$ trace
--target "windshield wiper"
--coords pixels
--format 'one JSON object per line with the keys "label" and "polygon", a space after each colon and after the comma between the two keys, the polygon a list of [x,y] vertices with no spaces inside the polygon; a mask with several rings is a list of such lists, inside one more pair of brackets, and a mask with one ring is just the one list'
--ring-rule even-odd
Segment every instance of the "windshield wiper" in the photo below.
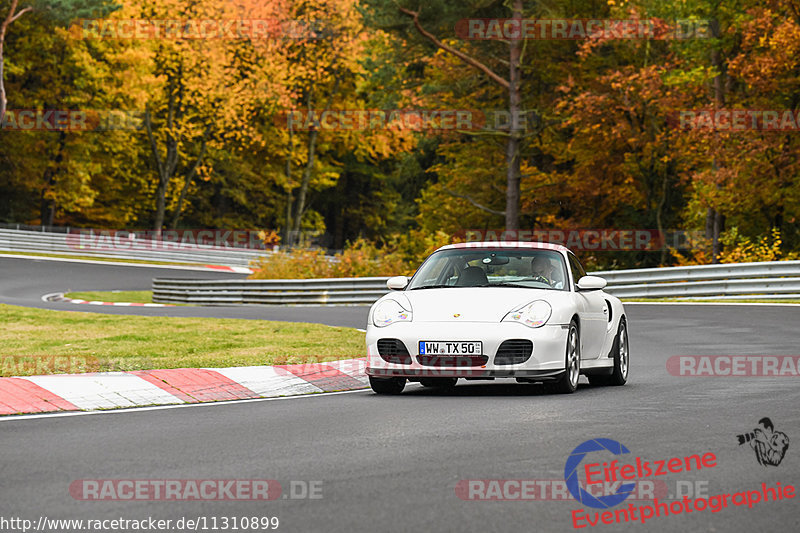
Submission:
{"label": "windshield wiper", "polygon": [[436,285],[430,285],[415,287],[408,289],[409,290],[420,290],[425,289],[444,288],[453,287],[452,285],[440,284]]}
{"label": "windshield wiper", "polygon": [[474,285],[467,285],[461,286],[441,284],[415,287],[408,289],[412,291],[415,290],[458,287],[465,288],[501,287],[524,288],[538,288],[556,290],[558,290],[551,287],[533,287],[516,283],[501,282],[501,283],[492,284],[494,283]]}
{"label": "windshield wiper", "polygon": [[496,287],[502,287],[525,288],[538,289],[555,290],[559,290],[552,287],[534,287],[527,285],[523,285],[519,283],[502,282],[502,283],[493,284],[489,286]]}

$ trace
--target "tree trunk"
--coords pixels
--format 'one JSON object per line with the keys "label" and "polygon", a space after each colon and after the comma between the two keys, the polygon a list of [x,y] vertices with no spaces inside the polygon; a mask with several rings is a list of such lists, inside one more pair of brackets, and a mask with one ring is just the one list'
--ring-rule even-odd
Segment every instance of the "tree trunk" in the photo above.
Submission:
{"label": "tree trunk", "polygon": [[156,192],[156,211],[154,223],[154,230],[159,236],[164,224],[166,196],[167,186],[170,178],[174,173],[177,166],[178,159],[177,148],[177,141],[172,137],[171,133],[167,133],[166,146],[166,158],[162,160],[155,137],[153,133],[151,115],[148,105],[145,112],[145,124],[153,155],[155,160],[158,180]]}
{"label": "tree trunk", "polygon": [[714,231],[714,227],[715,211],[712,207],[707,208],[705,227],[705,235],[706,239],[713,239]]}
{"label": "tree trunk", "polygon": [[[509,44],[509,111],[511,120],[506,150],[506,177],[507,181],[506,188],[505,229],[515,231],[519,229],[520,189],[520,177],[521,173],[520,156],[520,146],[523,132],[521,130],[521,114],[522,110],[520,88],[520,63],[522,43],[521,39],[512,39]],[[522,0],[515,0],[513,8],[513,18],[522,19]]]}
{"label": "tree trunk", "polygon": [[297,198],[294,215],[293,232],[295,239],[299,239],[302,217],[304,213],[307,193],[311,177],[313,173],[313,167],[315,162],[316,144],[319,132],[315,129],[310,132],[308,142],[308,157],[306,165],[303,172],[301,183]]}
{"label": "tree trunk", "polygon": [[166,151],[164,159],[162,160],[153,131],[149,102],[146,106],[145,115],[145,124],[156,166],[158,181],[156,192],[156,211],[154,223],[154,230],[159,237],[164,225],[166,205],[166,198],[167,188],[170,180],[175,174],[179,160],[178,140],[173,135],[175,120],[180,118],[182,114],[181,108],[183,91],[182,80],[182,69],[179,69],[176,75],[169,74],[168,87],[169,95],[167,107],[166,134],[165,145]]}
{"label": "tree trunk", "polygon": [[[663,223],[663,212],[666,200],[668,185],[668,169],[665,168],[662,182],[661,193],[656,211],[656,224],[660,242],[665,243],[665,237]],[[660,265],[663,266],[666,261],[667,255],[667,249],[665,244],[661,246]]]}
{"label": "tree trunk", "polygon": [[718,211],[714,211],[713,233],[714,235],[712,250],[712,264],[719,264],[719,256],[722,250],[722,245],[719,239],[721,233],[724,229],[725,223],[725,217]]}
{"label": "tree trunk", "polygon": [[184,184],[179,197],[171,225],[171,229],[176,229],[179,221],[182,210],[182,207],[190,186],[199,166],[204,158],[207,146],[207,140],[210,133],[210,127],[208,127],[204,133],[201,143],[200,152],[192,167],[187,173]]}
{"label": "tree trunk", "polygon": [[[294,220],[292,226],[292,232],[291,241],[299,244],[302,218],[306,209],[306,200],[311,178],[313,176],[317,142],[319,135],[319,131],[313,128],[309,134],[307,147],[307,161],[302,175],[300,187],[294,208]],[[329,110],[338,91],[340,80],[336,76],[324,110]],[[314,96],[314,88],[312,87],[309,92],[307,102],[307,108],[310,114],[313,108]]]}
{"label": "tree trunk", "polygon": [[291,247],[294,243],[294,236],[292,233],[292,210],[294,201],[293,196],[291,191],[286,191],[285,223],[283,233],[283,242],[284,246]]}
{"label": "tree trunk", "polygon": [[7,15],[0,26],[0,129],[4,120],[7,108],[7,96],[4,81],[4,49],[5,39],[8,28],[11,24],[25,13],[32,10],[30,6],[16,12],[19,0],[11,0],[11,4]]}
{"label": "tree trunk", "polygon": [[[343,200],[334,204],[334,214],[333,237],[331,247],[336,250],[340,250],[344,248],[345,224],[347,217],[346,211],[347,207],[346,202]],[[337,184],[337,188],[340,192],[340,198],[349,198],[348,192],[349,188],[348,179],[348,172],[341,175]]]}
{"label": "tree trunk", "polygon": [[66,141],[66,132],[62,130],[59,133],[58,142],[55,156],[51,159],[51,163],[46,169],[43,176],[43,180],[44,184],[41,195],[40,216],[41,225],[46,226],[53,226],[56,207],[55,201],[47,198],[47,193],[55,186],[60,169],[60,165],[63,161]]}
{"label": "tree trunk", "polygon": [[154,229],[156,234],[160,235],[164,223],[165,213],[166,182],[161,175],[156,192],[156,213],[154,223]]}
{"label": "tree trunk", "polygon": [[7,97],[4,82],[4,44],[6,25],[4,23],[0,30],[0,129],[2,129],[2,125],[5,117],[7,105]]}
{"label": "tree trunk", "polygon": [[[725,91],[726,86],[725,82],[726,74],[725,65],[718,49],[713,49],[711,53],[711,59],[712,65],[718,73],[713,82],[715,106],[718,110],[724,108],[726,104]],[[724,229],[725,217],[720,213],[718,209],[713,208],[712,235],[712,264],[719,264],[719,255],[722,250],[722,245],[719,240],[720,234]],[[720,36],[720,30],[718,24],[716,23],[711,25],[712,36],[717,40]],[[712,159],[712,170],[716,178],[719,168],[718,162],[716,156]],[[719,136],[716,132],[714,137],[718,140]],[[721,185],[717,184],[718,190]]]}
{"label": "tree trunk", "polygon": [[291,160],[293,152],[293,130],[291,126],[291,122],[287,122],[289,127],[289,150],[286,157],[285,166],[285,175],[287,182],[286,198],[285,219],[283,230],[283,245],[290,247],[293,245],[292,225],[292,210],[294,201],[292,191],[290,187],[292,178],[292,169]]}

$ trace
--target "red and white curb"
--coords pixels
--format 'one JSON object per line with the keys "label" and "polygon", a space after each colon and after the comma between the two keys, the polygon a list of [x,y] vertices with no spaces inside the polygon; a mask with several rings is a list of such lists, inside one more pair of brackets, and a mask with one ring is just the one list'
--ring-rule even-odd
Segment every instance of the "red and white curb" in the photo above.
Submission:
{"label": "red and white curb", "polygon": [[214,265],[203,265],[204,268],[211,270],[217,271],[221,271],[245,274],[253,274],[253,270],[249,268],[245,267],[230,266]]}
{"label": "red and white curb", "polygon": [[74,299],[65,297],[63,293],[53,293],[42,296],[42,300],[51,302],[54,301],[75,304],[87,305],[108,306],[141,307],[170,307],[175,306],[172,304],[145,303],[129,302],[115,302],[93,301],[89,301],[81,299]]}
{"label": "red and white curb", "polygon": [[364,372],[366,364],[365,359],[351,359],[324,363],[220,368],[195,368],[76,374],[67,374],[0,378],[0,415],[8,415],[62,411],[80,411],[222,401],[287,396],[361,389],[368,387],[368,379]]}

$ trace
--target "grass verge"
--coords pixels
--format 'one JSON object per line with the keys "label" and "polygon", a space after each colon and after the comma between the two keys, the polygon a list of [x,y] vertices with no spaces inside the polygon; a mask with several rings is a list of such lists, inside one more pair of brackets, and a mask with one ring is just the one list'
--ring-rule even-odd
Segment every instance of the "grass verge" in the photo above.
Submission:
{"label": "grass verge", "polygon": [[0,304],[0,320],[3,324],[0,334],[0,373],[1,377],[47,374],[177,368],[242,366],[305,363],[362,357],[364,352],[364,334],[352,328],[339,328],[316,324],[233,319],[123,316],[78,312],[43,310]]}
{"label": "grass verge", "polygon": [[90,301],[117,302],[144,303],[152,303],[152,291],[93,291],[89,292],[77,292],[65,293],[64,296],[68,298]]}

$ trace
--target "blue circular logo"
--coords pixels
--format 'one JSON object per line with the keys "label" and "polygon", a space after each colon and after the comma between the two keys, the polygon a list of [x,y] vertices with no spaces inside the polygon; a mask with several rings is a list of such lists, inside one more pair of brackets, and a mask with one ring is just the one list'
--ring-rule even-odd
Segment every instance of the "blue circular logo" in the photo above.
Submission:
{"label": "blue circular logo", "polygon": [[587,506],[602,509],[613,507],[621,503],[630,496],[635,487],[635,483],[623,483],[615,494],[596,497],[591,494],[581,487],[578,480],[577,471],[585,456],[591,452],[606,450],[615,455],[620,455],[630,453],[624,445],[612,439],[600,438],[586,441],[575,448],[567,459],[564,470],[564,474],[567,487],[572,496],[578,501]]}

